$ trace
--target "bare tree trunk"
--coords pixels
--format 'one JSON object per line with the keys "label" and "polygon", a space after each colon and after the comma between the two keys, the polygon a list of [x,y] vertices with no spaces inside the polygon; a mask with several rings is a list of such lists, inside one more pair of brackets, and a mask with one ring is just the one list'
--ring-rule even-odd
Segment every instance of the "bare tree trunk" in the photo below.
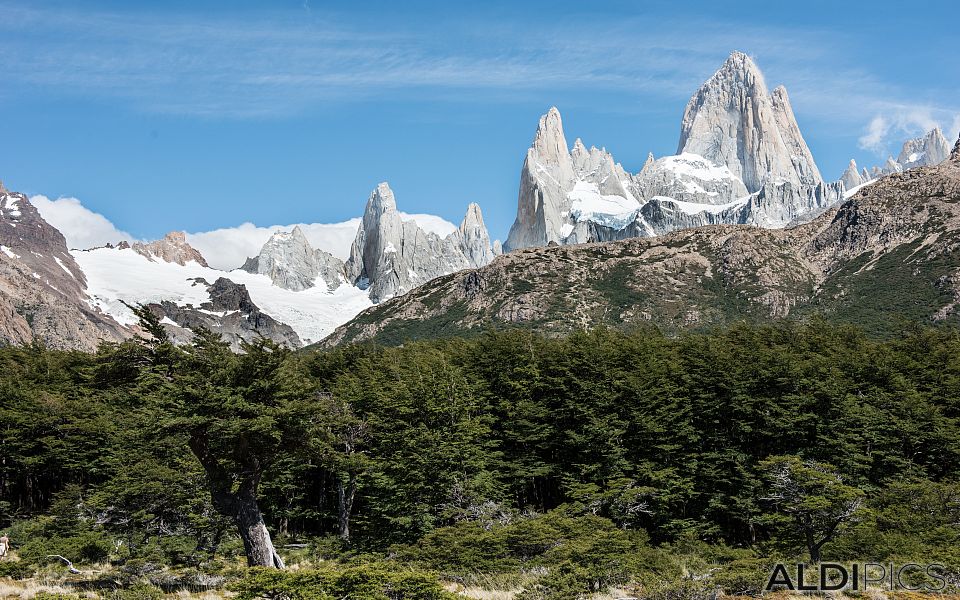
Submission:
{"label": "bare tree trunk", "polygon": [[255,566],[272,567],[281,569],[285,567],[284,563],[277,553],[268,530],[263,519],[255,497],[252,493],[240,491],[235,497],[236,510],[234,518],[244,545],[248,566]]}
{"label": "bare tree trunk", "polygon": [[350,518],[356,491],[356,480],[355,476],[349,475],[348,482],[345,486],[342,480],[338,478],[337,488],[338,496],[338,514],[339,536],[343,541],[349,541],[350,535]]}
{"label": "bare tree trunk", "polygon": [[274,567],[280,569],[285,568],[284,562],[277,553],[257,502],[256,493],[259,476],[257,469],[250,469],[253,474],[241,482],[237,491],[233,491],[233,480],[207,451],[205,440],[192,437],[190,441],[191,448],[206,472],[213,505],[217,511],[233,520],[244,545],[248,566]]}

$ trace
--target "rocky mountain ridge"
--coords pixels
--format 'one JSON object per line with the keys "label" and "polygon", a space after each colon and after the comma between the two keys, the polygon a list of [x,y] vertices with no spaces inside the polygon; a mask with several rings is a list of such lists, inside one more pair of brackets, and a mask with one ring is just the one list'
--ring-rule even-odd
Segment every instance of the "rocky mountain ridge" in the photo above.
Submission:
{"label": "rocky mountain ridge", "polygon": [[101,341],[117,341],[130,335],[129,331],[109,317],[90,307],[86,302],[86,280],[83,272],[69,252],[63,235],[43,219],[25,195],[8,191],[0,182],[0,343],[29,344],[36,338],[51,348],[94,350]]}
{"label": "rocky mountain ridge", "polygon": [[841,177],[846,189],[852,189],[870,182],[886,175],[924,166],[933,166],[941,163],[949,157],[951,151],[950,146],[939,127],[935,127],[924,135],[904,142],[896,160],[889,156],[883,166],[874,166],[870,171],[865,168],[859,171],[856,161],[852,159]]}
{"label": "rocky mountain ridge", "polygon": [[467,333],[489,327],[533,327],[542,332],[559,334],[600,325],[626,327],[653,324],[667,331],[702,328],[742,320],[761,322],[773,318],[806,318],[813,315],[860,325],[880,334],[894,332],[906,320],[960,323],[960,140],[949,161],[886,176],[808,223],[785,229],[764,229],[733,224],[678,230],[656,238],[636,238],[619,241],[523,249],[497,258],[491,265],[437,279],[405,295],[366,310],[325,340],[325,346],[370,339],[385,343],[402,343],[413,339]]}
{"label": "rocky mountain ridge", "polygon": [[682,117],[678,155],[656,159],[650,154],[640,174],[627,173],[605,149],[587,149],[578,138],[569,151],[558,109],[552,108],[542,117],[521,171],[517,216],[506,242],[507,250],[556,244],[572,244],[658,235],[678,229],[713,224],[734,223],[781,227],[815,215],[841,200],[846,189],[843,182],[825,183],[797,124],[785,87],[781,86],[768,93],[762,74],[750,57],[735,51],[714,75],[691,97]]}

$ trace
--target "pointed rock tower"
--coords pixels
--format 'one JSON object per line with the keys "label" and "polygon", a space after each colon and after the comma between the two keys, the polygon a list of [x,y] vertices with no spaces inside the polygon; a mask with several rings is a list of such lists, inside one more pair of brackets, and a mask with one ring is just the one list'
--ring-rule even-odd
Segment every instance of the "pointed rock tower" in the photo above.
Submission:
{"label": "pointed rock tower", "polygon": [[436,277],[467,268],[483,266],[493,259],[493,250],[478,206],[472,203],[459,229],[444,238],[420,227],[415,220],[404,220],[398,211],[393,192],[387,183],[382,183],[370,194],[359,230],[353,244],[345,269],[348,281],[369,289],[371,301],[378,302],[403,293]]}
{"label": "pointed rock tower", "polygon": [[720,166],[727,166],[733,174],[741,179],[750,192],[757,192],[767,182],[793,184],[797,186],[815,186],[823,182],[812,156],[799,130],[785,88],[779,87],[770,95],[762,74],[752,59],[742,52],[734,52],[714,75],[693,95],[686,108],[682,121],[678,153],[697,154]]}
{"label": "pointed rock tower", "polygon": [[903,145],[897,160],[904,170],[920,166],[930,166],[938,164],[947,159],[950,153],[950,146],[938,126],[923,136],[906,141]]}
{"label": "pointed rock tower", "polygon": [[504,245],[507,250],[535,246],[543,246],[552,241],[559,242],[564,237],[561,233],[565,220],[561,213],[569,209],[566,194],[574,185],[573,162],[565,139],[560,112],[553,106],[540,119],[532,145],[527,152],[521,173],[517,216]]}
{"label": "pointed rock tower", "polygon": [[865,182],[861,174],[858,170],[857,164],[855,160],[851,159],[847,168],[841,176],[840,181],[843,182],[844,186],[847,191],[861,185]]}

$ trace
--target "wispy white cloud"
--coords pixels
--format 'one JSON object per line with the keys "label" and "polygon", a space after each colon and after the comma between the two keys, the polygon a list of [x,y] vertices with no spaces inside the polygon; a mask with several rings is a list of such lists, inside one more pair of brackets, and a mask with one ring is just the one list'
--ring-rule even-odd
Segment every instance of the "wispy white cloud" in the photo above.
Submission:
{"label": "wispy white cloud", "polygon": [[922,91],[877,77],[868,65],[836,60],[846,54],[847,36],[825,25],[783,27],[687,17],[650,23],[634,18],[550,22],[541,28],[507,20],[471,19],[430,24],[405,22],[388,27],[355,22],[305,2],[291,13],[265,12],[261,15],[189,17],[171,12],[114,12],[41,8],[0,0],[0,35],[4,35],[4,51],[0,53],[0,72],[4,73],[4,89],[32,87],[68,94],[116,99],[137,110],[218,118],[259,118],[297,114],[330,103],[388,97],[510,102],[539,91],[588,90],[601,99],[612,93],[622,94],[619,104],[602,108],[625,116],[664,101],[678,109],[730,50],[741,49],[755,56],[773,84],[786,83],[801,123],[811,118],[848,132],[861,131],[861,147],[880,153],[936,124],[956,132],[960,99],[934,81]]}
{"label": "wispy white cloud", "polygon": [[16,5],[2,7],[5,19],[0,28],[8,32],[0,63],[7,82],[56,88],[61,92],[121,97],[144,110],[224,117],[262,116],[294,113],[323,102],[405,93],[433,94],[438,90],[460,89],[470,93],[554,89],[617,91],[675,98],[688,97],[730,50],[741,49],[756,54],[763,64],[817,83],[821,94],[835,82],[855,82],[860,74],[842,70],[828,74],[805,67],[830,54],[836,32],[770,27],[760,28],[689,19],[657,22],[655,29],[639,19],[552,25],[542,29],[514,23],[489,21],[434,24],[430,29],[355,27],[314,9],[294,17],[266,14],[261,18],[186,18],[171,14],[115,13],[39,9]]}
{"label": "wispy white cloud", "polygon": [[866,131],[859,139],[859,147],[862,149],[882,153],[885,147],[885,142],[890,130],[890,124],[888,120],[881,115],[876,115],[870,122],[867,127]]}

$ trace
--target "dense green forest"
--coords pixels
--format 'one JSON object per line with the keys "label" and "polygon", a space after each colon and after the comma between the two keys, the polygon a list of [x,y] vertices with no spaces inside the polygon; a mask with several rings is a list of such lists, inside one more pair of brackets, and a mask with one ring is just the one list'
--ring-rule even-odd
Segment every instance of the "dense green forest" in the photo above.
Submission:
{"label": "dense green forest", "polygon": [[[446,598],[451,583],[522,589],[516,598],[574,598],[614,586],[638,586],[650,598],[679,598],[719,588],[729,593],[758,593],[775,560],[852,560],[937,562],[960,571],[960,333],[946,329],[912,329],[891,340],[875,341],[854,328],[818,322],[730,328],[669,338],[652,329],[625,333],[601,329],[553,339],[522,331],[495,331],[474,338],[415,343],[396,348],[350,346],[323,352],[292,353],[262,340],[237,355],[210,333],[200,331],[192,347],[175,348],[144,313],[152,338],[104,346],[94,355],[32,347],[0,349],[0,529],[9,536],[14,551],[0,565],[0,575],[23,577],[64,568],[58,554],[77,565],[110,565],[113,587],[141,591],[179,582],[228,586],[243,598]],[[273,570],[296,563],[308,568]]]}

